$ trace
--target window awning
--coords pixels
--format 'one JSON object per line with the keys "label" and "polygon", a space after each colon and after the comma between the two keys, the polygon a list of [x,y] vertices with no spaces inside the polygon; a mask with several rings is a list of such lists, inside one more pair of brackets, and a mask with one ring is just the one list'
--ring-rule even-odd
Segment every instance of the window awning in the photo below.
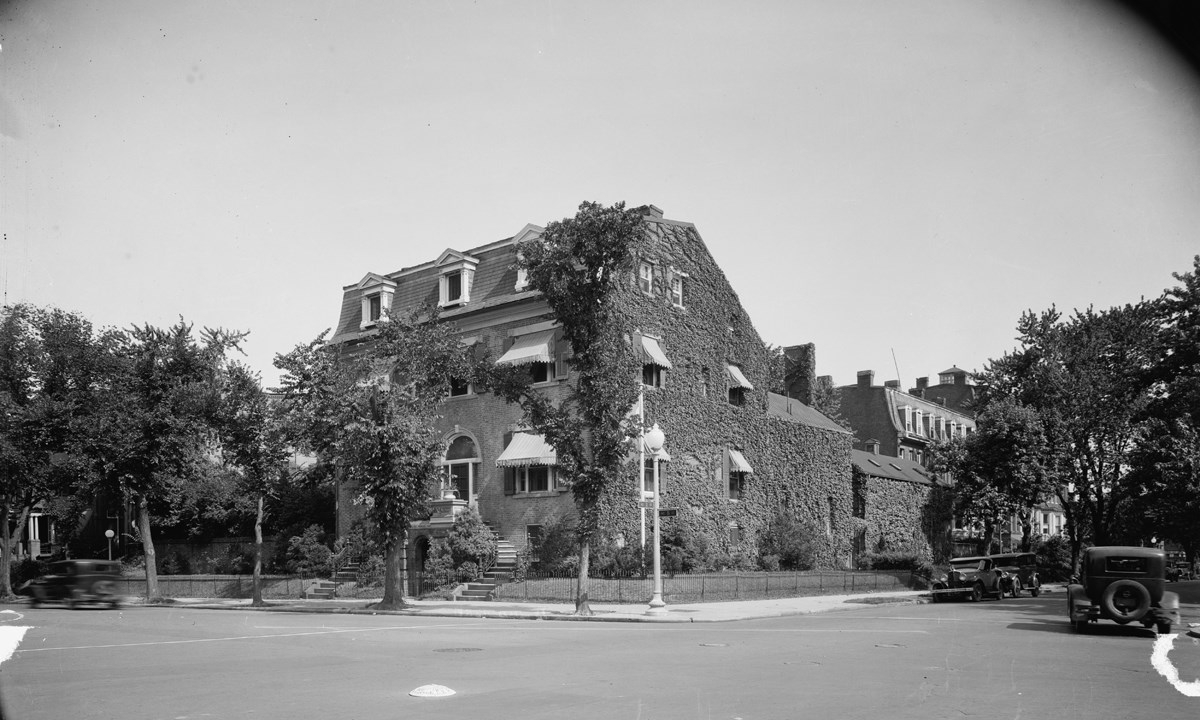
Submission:
{"label": "window awning", "polygon": [[734,386],[752,390],[753,386],[738,367],[733,365],[728,365],[727,369],[729,377]]}
{"label": "window awning", "polygon": [[644,363],[652,364],[664,369],[673,369],[672,365],[661,348],[656,339],[643,335],[641,339]]}
{"label": "window awning", "polygon": [[730,470],[736,472],[743,472],[749,474],[753,474],[753,470],[740,451],[733,449],[728,450],[730,461]]}
{"label": "window awning", "polygon": [[553,350],[555,330],[551,329],[517,337],[513,345],[495,362],[499,364],[524,365],[535,363],[554,363],[554,354]]}
{"label": "window awning", "polygon": [[496,460],[496,467],[516,467],[536,465],[557,465],[556,451],[545,440],[542,436],[528,433],[514,433],[509,444]]}

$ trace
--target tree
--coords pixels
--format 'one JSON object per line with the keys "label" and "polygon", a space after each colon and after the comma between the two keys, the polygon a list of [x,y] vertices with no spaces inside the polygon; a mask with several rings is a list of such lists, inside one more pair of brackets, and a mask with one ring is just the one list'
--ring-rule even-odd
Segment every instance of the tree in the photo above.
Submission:
{"label": "tree", "polygon": [[262,588],[263,524],[266,498],[277,483],[287,477],[286,462],[289,453],[282,424],[262,388],[258,376],[241,363],[231,363],[225,371],[221,388],[221,402],[217,416],[217,425],[224,456],[229,463],[240,470],[240,488],[255,500],[255,555],[252,576],[252,606],[263,606]]}
{"label": "tree", "polygon": [[540,292],[561,326],[562,333],[573,353],[568,362],[577,379],[560,403],[525,382],[515,382],[512,375],[497,380],[496,393],[522,406],[527,424],[556,449],[559,479],[571,488],[578,516],[579,563],[576,614],[592,615],[588,595],[590,548],[599,531],[600,501],[623,471],[631,438],[639,432],[626,417],[638,396],[638,362],[630,343],[634,324],[619,295],[629,288],[635,255],[646,241],[642,218],[636,210],[626,210],[622,202],[610,207],[584,201],[575,217],[549,223],[540,238],[524,242],[518,250],[518,266],[526,270],[530,287]]}
{"label": "tree", "polygon": [[1030,546],[1031,508],[1054,491],[1043,464],[1046,458],[1047,446],[1040,419],[1036,412],[1020,405],[1012,396],[998,396],[984,406],[977,418],[977,432],[935,447],[932,465],[937,472],[948,472],[954,476],[957,508],[959,512],[979,518],[984,522],[984,552],[990,551],[998,520],[1018,513],[1022,520],[1022,551],[1028,551]]}
{"label": "tree", "polygon": [[326,344],[324,332],[312,342],[276,358],[275,365],[283,371],[282,397],[296,444],[335,466],[341,480],[360,490],[355,501],[366,507],[367,516],[378,534],[385,554],[384,596],[378,607],[386,609],[404,607],[402,561],[411,522],[429,516],[428,500],[433,497],[441,476],[445,446],[436,424],[453,380],[481,381],[481,361],[466,352],[451,325],[440,322],[436,309],[424,314],[392,312],[378,326],[378,333],[366,344],[348,348]]}
{"label": "tree", "polygon": [[22,304],[4,308],[0,315],[0,530],[2,561],[0,569],[0,597],[12,596],[9,569],[15,545],[33,508],[86,482],[89,470],[82,442],[96,408],[96,395],[106,381],[110,333],[96,334],[88,321],[77,314],[52,308],[44,309]]}
{"label": "tree", "polygon": [[204,457],[216,451],[214,421],[220,398],[218,379],[227,352],[236,349],[245,333],[205,328],[197,339],[192,325],[182,321],[165,330],[148,325],[131,328],[123,334],[116,354],[120,363],[106,392],[105,405],[91,436],[90,457],[94,459],[99,471],[98,489],[115,496],[130,495],[137,503],[137,532],[145,553],[147,602],[160,601],[151,522],[152,510],[169,505],[179,479],[191,476]]}
{"label": "tree", "polygon": [[1180,544],[1191,561],[1200,549],[1200,525],[1195,521],[1200,515],[1200,256],[1195,256],[1191,272],[1172,275],[1181,285],[1166,291],[1156,304],[1161,331],[1156,361],[1151,370],[1153,397],[1147,410],[1148,419],[1137,441],[1131,461],[1131,479],[1134,489],[1131,516],[1145,520],[1144,534],[1159,540],[1170,539]]}
{"label": "tree", "polygon": [[1004,395],[1037,412],[1046,440],[1042,463],[1066,517],[1075,562],[1085,536],[1097,544],[1111,544],[1117,519],[1132,490],[1127,478],[1130,456],[1150,399],[1149,372],[1155,365],[1154,351],[1159,326],[1152,303],[1143,302],[1102,311],[1078,311],[1065,321],[1054,307],[1039,315],[1028,311],[1018,324],[1020,347],[991,363],[978,376],[981,403],[985,406]]}

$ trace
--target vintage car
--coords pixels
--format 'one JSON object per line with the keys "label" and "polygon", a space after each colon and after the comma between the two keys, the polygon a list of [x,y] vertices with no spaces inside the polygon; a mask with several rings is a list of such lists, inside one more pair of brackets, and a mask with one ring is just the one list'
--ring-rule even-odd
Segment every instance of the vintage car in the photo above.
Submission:
{"label": "vintage car", "polygon": [[1006,586],[1005,573],[997,567],[990,556],[956,558],[951,560],[949,569],[934,576],[932,584],[932,597],[934,602],[940,602],[953,598],[968,598],[973,601],[980,601],[986,595],[994,596],[998,600],[1003,598]]}
{"label": "vintage car", "polygon": [[1193,574],[1191,570],[1191,564],[1186,561],[1179,561],[1168,564],[1165,574],[1165,578],[1168,582],[1183,581],[1193,579]]}
{"label": "vintage car", "polygon": [[1142,547],[1100,546],[1086,549],[1081,562],[1081,576],[1067,588],[1069,618],[1078,632],[1086,632],[1089,623],[1105,619],[1124,625],[1136,622],[1147,628],[1153,627],[1161,634],[1169,633],[1173,623],[1179,622],[1179,595],[1164,590],[1166,562],[1163,550]]}
{"label": "vintage car", "polygon": [[122,598],[117,594],[117,581],[120,576],[121,566],[120,562],[100,560],[65,560],[50,564],[51,573],[28,582],[21,587],[22,592],[30,597],[30,603],[34,608],[45,602],[62,602],[72,609],[84,604],[97,604],[119,607]]}
{"label": "vintage car", "polygon": [[1005,572],[1005,589],[1013,597],[1019,597],[1022,591],[1026,590],[1034,597],[1039,597],[1041,590],[1041,585],[1037,566],[1036,555],[1032,553],[1005,553],[991,555],[997,567]]}

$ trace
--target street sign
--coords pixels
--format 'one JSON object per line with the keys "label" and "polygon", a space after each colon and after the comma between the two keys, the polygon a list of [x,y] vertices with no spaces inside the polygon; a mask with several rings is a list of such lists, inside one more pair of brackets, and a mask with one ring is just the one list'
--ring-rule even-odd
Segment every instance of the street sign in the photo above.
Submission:
{"label": "street sign", "polygon": [[678,509],[673,508],[671,509],[659,509],[659,517],[672,517],[677,515]]}
{"label": "street sign", "polygon": [[638,502],[638,507],[644,509],[654,509],[654,500],[643,500]]}

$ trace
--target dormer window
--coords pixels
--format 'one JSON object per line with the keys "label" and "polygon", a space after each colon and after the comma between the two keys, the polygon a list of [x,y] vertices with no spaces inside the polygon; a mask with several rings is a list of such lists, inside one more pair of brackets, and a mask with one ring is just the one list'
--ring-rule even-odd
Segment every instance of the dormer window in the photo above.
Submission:
{"label": "dormer window", "polygon": [[439,269],[439,307],[450,307],[462,305],[469,302],[475,270],[478,260],[473,257],[448,249],[438,258],[436,265]]}
{"label": "dormer window", "polygon": [[390,310],[396,286],[395,282],[377,274],[371,273],[366,276],[355,286],[350,287],[358,291],[361,301],[360,329],[368,329],[387,319],[387,314]]}

